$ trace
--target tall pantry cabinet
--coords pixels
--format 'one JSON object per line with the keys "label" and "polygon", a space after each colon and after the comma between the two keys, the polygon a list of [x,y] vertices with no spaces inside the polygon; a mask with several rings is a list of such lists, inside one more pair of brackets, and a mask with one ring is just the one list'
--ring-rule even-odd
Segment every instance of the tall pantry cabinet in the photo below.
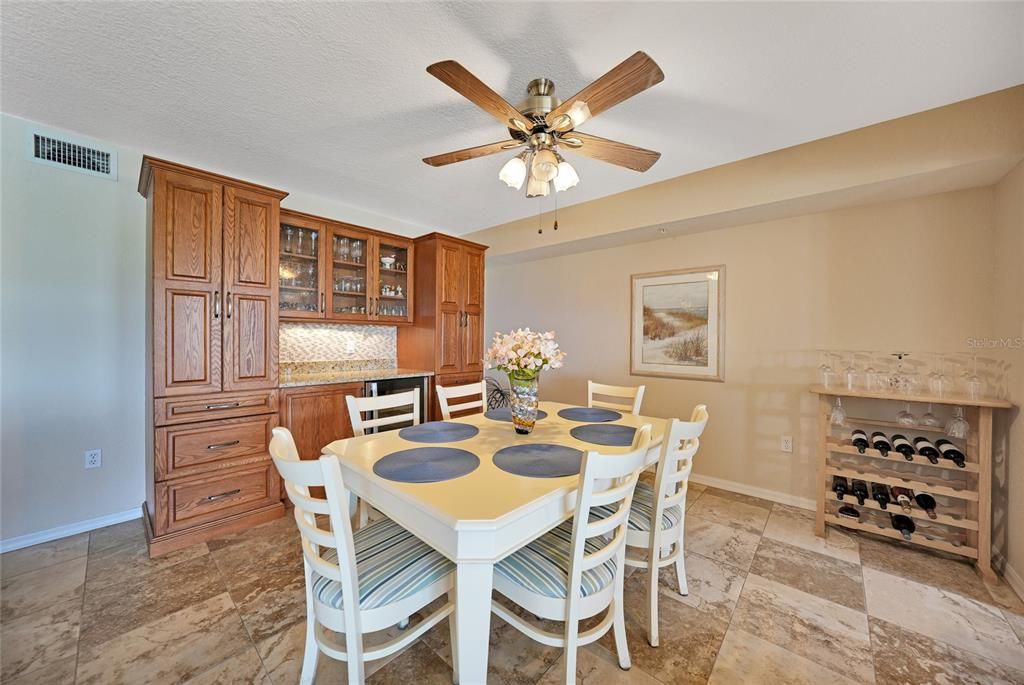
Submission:
{"label": "tall pantry cabinet", "polygon": [[[434,371],[433,385],[461,385],[482,380],[484,371],[484,332],[483,328],[484,268],[486,246],[446,235],[434,233],[415,239],[415,314],[412,326],[400,327],[398,331],[398,359],[402,366]],[[435,393],[432,388],[429,413],[432,420],[441,419]]]}
{"label": "tall pantry cabinet", "polygon": [[148,249],[151,274],[148,313],[150,423],[147,427],[147,499],[143,510],[151,557],[283,515],[279,479],[267,452],[271,429],[278,424],[278,245],[280,201],[287,193],[149,157],[144,157],[138,191],[147,199]]}

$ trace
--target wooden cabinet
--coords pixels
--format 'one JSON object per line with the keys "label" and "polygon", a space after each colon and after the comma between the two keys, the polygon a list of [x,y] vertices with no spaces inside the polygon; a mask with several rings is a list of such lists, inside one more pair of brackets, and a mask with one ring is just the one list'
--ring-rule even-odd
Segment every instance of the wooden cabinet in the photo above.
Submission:
{"label": "wooden cabinet", "polygon": [[[294,439],[300,459],[318,459],[324,446],[336,440],[352,437],[353,433],[347,406],[346,396],[363,396],[363,383],[347,383],[286,388],[281,390],[280,424],[289,429]],[[322,489],[314,489],[314,495],[321,496]],[[286,496],[282,489],[282,497]]]}
{"label": "wooden cabinet", "polygon": [[271,428],[277,425],[279,204],[284,192],[145,156],[138,189],[146,199],[152,284],[148,337],[152,341],[149,439],[145,516],[151,555],[156,555],[281,515],[277,474],[267,452]]}
{"label": "wooden cabinet", "polygon": [[[398,330],[398,361],[401,366],[431,370],[437,375],[435,383],[461,384],[481,379],[483,374],[484,332],[483,328],[484,270],[485,246],[452,237],[434,233],[415,240],[415,286],[416,294],[414,324]],[[432,418],[437,418],[436,406],[431,412]],[[431,406],[435,405],[432,392]]]}
{"label": "wooden cabinet", "polygon": [[413,242],[407,239],[286,209],[280,218],[280,317],[286,320],[326,320],[343,322],[405,324],[413,319]]}

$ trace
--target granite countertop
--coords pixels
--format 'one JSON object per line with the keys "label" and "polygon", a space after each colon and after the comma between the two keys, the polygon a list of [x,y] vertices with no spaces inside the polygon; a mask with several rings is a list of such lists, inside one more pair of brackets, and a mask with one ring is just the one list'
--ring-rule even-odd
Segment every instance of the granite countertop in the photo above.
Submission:
{"label": "granite countertop", "polygon": [[280,374],[279,387],[284,388],[329,384],[359,382],[414,377],[434,376],[432,371],[401,368],[379,368],[377,369],[351,370],[334,370],[300,373],[287,373],[287,369]]}

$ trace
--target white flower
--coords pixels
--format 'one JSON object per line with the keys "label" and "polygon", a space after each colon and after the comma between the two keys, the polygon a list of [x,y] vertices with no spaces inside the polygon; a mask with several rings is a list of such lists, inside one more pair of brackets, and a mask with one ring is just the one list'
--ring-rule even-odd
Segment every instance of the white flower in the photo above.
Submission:
{"label": "white flower", "polygon": [[491,346],[486,355],[489,367],[495,367],[506,372],[544,370],[562,367],[565,353],[560,350],[555,338],[555,331],[535,332],[528,327],[518,329],[507,334],[495,333]]}

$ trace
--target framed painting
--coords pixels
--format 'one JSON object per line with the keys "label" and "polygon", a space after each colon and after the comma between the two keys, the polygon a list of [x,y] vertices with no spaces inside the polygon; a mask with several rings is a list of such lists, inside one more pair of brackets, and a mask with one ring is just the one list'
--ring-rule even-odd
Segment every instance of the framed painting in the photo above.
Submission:
{"label": "framed painting", "polygon": [[723,381],[724,306],[725,266],[718,266],[632,275],[631,304],[630,375],[671,377],[695,380]]}

